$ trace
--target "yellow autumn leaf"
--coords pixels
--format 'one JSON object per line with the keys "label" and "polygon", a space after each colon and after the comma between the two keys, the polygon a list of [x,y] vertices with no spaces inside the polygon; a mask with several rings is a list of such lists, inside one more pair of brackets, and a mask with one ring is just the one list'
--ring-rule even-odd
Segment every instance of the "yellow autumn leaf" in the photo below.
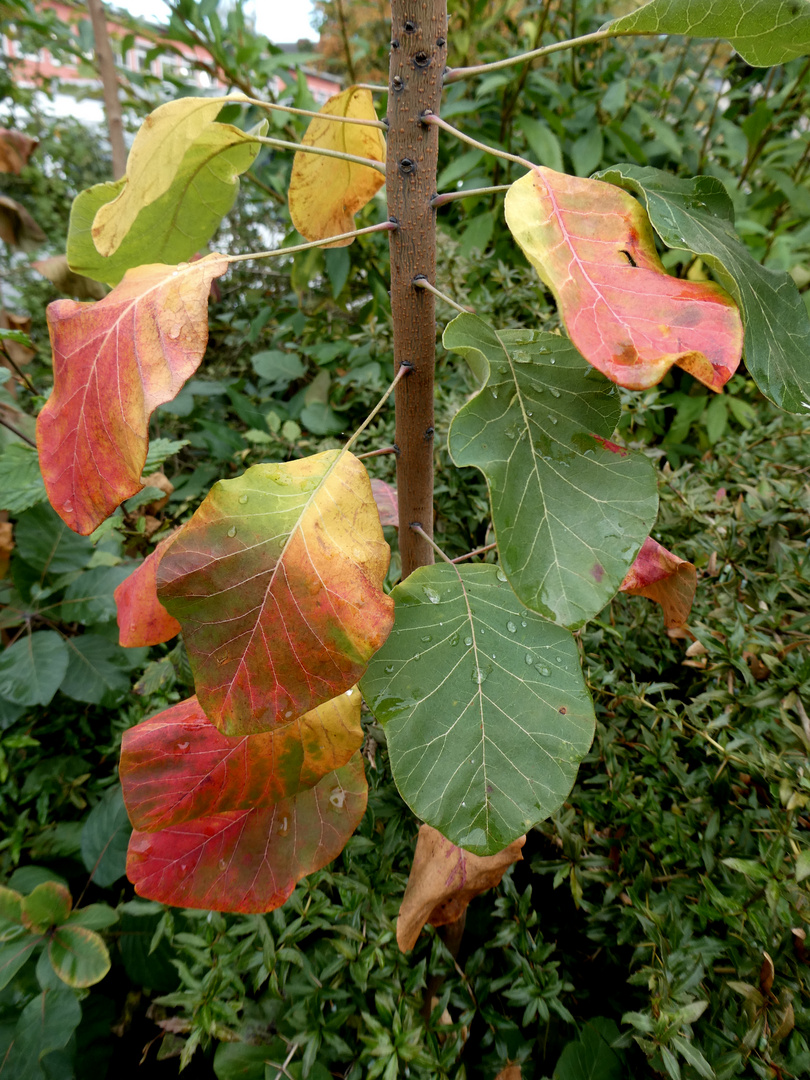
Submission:
{"label": "yellow autumn leaf", "polygon": [[[376,193],[384,183],[384,175],[373,168],[335,158],[300,152],[295,154],[289,190],[289,207],[294,227],[309,240],[322,240],[354,229],[354,216]],[[342,152],[385,163],[385,141],[380,128],[313,118],[303,139],[303,144]],[[349,88],[328,100],[320,111],[324,114],[373,121],[377,119],[370,91],[356,87]],[[351,239],[324,246],[339,247],[350,245]]]}
{"label": "yellow autumn leaf", "polygon": [[182,98],[159,107],[146,117],[136,136],[128,156],[125,183],[116,198],[100,207],[93,221],[92,236],[98,252],[106,258],[114,254],[123,241],[141,210],[156,200],[170,188],[187,152],[208,125],[214,122],[222,107],[222,99]]}

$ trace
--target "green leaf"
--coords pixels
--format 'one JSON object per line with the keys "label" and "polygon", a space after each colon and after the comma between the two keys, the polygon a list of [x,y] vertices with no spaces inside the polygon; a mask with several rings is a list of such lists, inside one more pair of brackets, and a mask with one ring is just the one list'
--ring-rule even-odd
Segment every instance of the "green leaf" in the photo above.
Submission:
{"label": "green leaf", "polygon": [[3,1063],[3,1077],[8,1076],[9,1080],[41,1080],[44,1074],[39,1064],[45,1056],[66,1046],[81,1021],[81,1006],[74,992],[67,990],[62,991],[48,990],[43,992],[24,1008],[15,1027],[13,1039]]}
{"label": "green leaf", "polygon": [[733,858],[725,858],[721,860],[724,865],[737,872],[746,875],[754,880],[767,881],[771,879],[772,874],[768,867],[761,863],[751,859]]}
{"label": "green leaf", "polygon": [[700,1051],[688,1040],[675,1034],[672,1039],[672,1046],[677,1050],[687,1063],[691,1065],[704,1080],[716,1080],[716,1075],[714,1070]]}
{"label": "green leaf", "polygon": [[367,703],[385,729],[394,778],[403,797],[415,814],[460,846],[479,855],[494,854],[559,807],[571,789],[579,763],[591,744],[595,722],[592,704],[581,673],[576,645],[570,633],[523,607],[496,566],[482,564],[457,568],[446,564],[420,568],[394,589],[395,625],[387,641],[374,656],[360,684]]}
{"label": "green leaf", "polygon": [[577,1041],[569,1043],[564,1049],[553,1074],[553,1080],[624,1080],[627,1074],[627,1070],[619,1054],[611,1048],[611,1042],[618,1038],[619,1032],[612,1021],[598,1017],[586,1025]]}
{"label": "green leaf", "polygon": [[302,377],[306,372],[306,367],[297,354],[280,350],[266,350],[254,355],[251,362],[254,371],[262,379],[272,384],[272,392],[276,393],[284,390],[294,381]]}
{"label": "green leaf", "polygon": [[162,465],[167,458],[173,456],[189,444],[189,440],[173,440],[166,438],[150,439],[144,470],[144,475],[148,475]]}
{"label": "green leaf", "polygon": [[110,969],[111,965],[109,953],[101,937],[92,930],[80,926],[64,925],[58,928],[51,939],[48,949],[48,955],[52,965],[58,976],[72,988],[86,988],[102,980]]}
{"label": "green leaf", "polygon": [[131,688],[131,680],[124,664],[120,649],[114,642],[95,634],[85,634],[78,637],[68,638],[64,644],[69,657],[69,662],[59,689],[74,700],[97,704],[113,704]]}
{"label": "green leaf", "polygon": [[796,861],[795,870],[795,875],[797,883],[804,880],[810,876],[810,849],[803,849],[800,853]]}
{"label": "green leaf", "polygon": [[54,631],[37,631],[22,638],[6,649],[0,656],[0,696],[17,705],[47,705],[58,690],[68,668],[68,650],[60,635]]}
{"label": "green leaf", "polygon": [[85,822],[82,830],[81,845],[82,858],[85,866],[91,873],[96,884],[105,888],[123,877],[126,871],[127,846],[132,829],[125,809],[121,786],[119,784],[109,789],[93,809]]}
{"label": "green leaf", "polygon": [[0,508],[16,515],[47,499],[36,450],[22,443],[13,443],[8,445],[0,459]]}
{"label": "green leaf", "polygon": [[[67,246],[68,264],[74,272],[111,285],[118,284],[128,269],[147,263],[177,264],[188,260],[205,246],[233,205],[239,188],[238,176],[250,168],[261,147],[250,135],[230,125],[210,123],[185,154],[169,189],[140,211],[117,250],[109,257],[101,256],[94,243],[91,230],[98,210],[119,196],[127,179],[96,185],[82,192],[75,200],[71,212]],[[268,125],[263,121],[253,132],[264,135]]]}
{"label": "green leaf", "polygon": [[56,882],[42,882],[22,901],[21,912],[24,924],[34,932],[43,933],[53,926],[59,925],[67,919],[72,907],[71,895],[67,887]]}
{"label": "green leaf", "polygon": [[105,903],[96,903],[80,909],[74,910],[69,916],[65,925],[82,927],[93,930],[104,929],[118,922],[119,918],[118,912]]}
{"label": "green leaf", "polygon": [[766,67],[787,62],[810,53],[810,2],[805,0],[676,0],[652,0],[637,10],[605,25],[615,35],[634,34],[677,35],[727,39],[748,64],[755,67]]}
{"label": "green leaf", "polygon": [[78,535],[69,528],[48,504],[41,504],[21,514],[15,529],[15,540],[18,555],[40,573],[63,574],[82,568],[89,562],[94,550],[93,546],[87,538]]}
{"label": "green leaf", "polygon": [[740,307],[744,326],[744,354],[747,368],[760,390],[776,404],[789,411],[800,412],[810,400],[810,366],[806,363],[810,350],[810,320],[801,296],[789,274],[765,267],[755,261],[733,228],[733,206],[721,181],[709,176],[683,180],[660,170],[621,164],[600,173],[598,178],[619,186],[641,197],[654,228],[667,247],[685,249],[701,257]]}
{"label": "green leaf", "polygon": [[276,1061],[283,1061],[286,1056],[286,1045],[280,1040],[276,1040],[269,1045],[252,1045],[245,1043],[235,1043],[221,1042],[217,1048],[213,1061],[214,1072],[218,1080],[265,1080],[265,1062]]}
{"label": "green leaf", "polygon": [[18,892],[4,886],[0,886],[0,920],[22,925],[22,904],[23,896]]}
{"label": "green leaf", "polygon": [[6,986],[23,966],[32,954],[35,947],[41,942],[41,938],[27,935],[25,937],[19,938],[12,943],[0,947],[0,990]]}
{"label": "green leaf", "polygon": [[604,142],[601,127],[594,125],[574,142],[570,150],[570,156],[577,176],[588,177],[601,163],[604,146]]}
{"label": "green leaf", "polygon": [[641,454],[624,452],[603,443],[613,434],[621,409],[613,386],[592,368],[566,338],[537,331],[521,330],[495,331],[474,315],[462,314],[447,326],[443,340],[446,347],[461,353],[484,385],[479,394],[460,410],[451,424],[448,443],[453,461],[460,466],[474,465],[486,475],[501,565],[517,595],[528,607],[565,625],[577,627],[599,612],[615,594],[655,521],[657,510],[657,479],[651,463]]}
{"label": "green leaf", "polygon": [[546,124],[534,118],[521,114],[516,118],[516,127],[522,130],[535,160],[534,163],[545,166],[559,172],[563,171],[563,158],[559,140]]}
{"label": "green leaf", "polygon": [[117,610],[113,594],[118,585],[133,572],[134,563],[130,562],[115,566],[95,567],[85,571],[72,581],[66,590],[61,607],[61,618],[67,622],[89,624],[109,622],[116,618]]}

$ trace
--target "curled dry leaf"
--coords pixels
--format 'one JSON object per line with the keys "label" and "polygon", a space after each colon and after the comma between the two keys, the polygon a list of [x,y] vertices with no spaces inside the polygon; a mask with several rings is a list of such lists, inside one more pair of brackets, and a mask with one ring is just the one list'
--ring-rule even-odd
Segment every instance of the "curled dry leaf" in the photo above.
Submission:
{"label": "curled dry leaf", "polygon": [[411,951],[425,923],[440,926],[454,922],[460,917],[474,897],[498,884],[509,866],[522,859],[521,851],[526,839],[524,834],[499,853],[491,856],[477,856],[454,845],[429,825],[421,825],[413,863],[397,921],[397,941],[401,952]]}
{"label": "curled dry leaf", "polygon": [[508,1064],[497,1076],[494,1080],[522,1080],[522,1076],[521,1069],[519,1064]]}
{"label": "curled dry leaf", "polygon": [[[299,151],[294,158],[289,190],[289,208],[294,227],[309,240],[321,240],[354,229],[354,215],[367,204],[385,182],[383,174],[373,168],[342,160]],[[302,140],[303,144],[342,152],[384,163],[385,159],[385,142],[381,130],[375,127],[313,119]],[[370,91],[352,86],[326,101],[320,113],[367,120],[377,120]],[[352,240],[345,240],[324,247],[340,247],[349,245]]]}
{"label": "curled dry leaf", "polygon": [[715,283],[685,281],[668,276],[658,256],[650,223],[641,205],[630,194],[601,181],[568,176],[537,166],[510,187],[504,206],[510,230],[544,283],[554,294],[570,339],[585,358],[611,380],[630,389],[644,389],[657,384],[675,363],[711,388],[717,391],[731,378],[742,356],[743,329],[739,311],[730,296]]}
{"label": "curled dry leaf", "polygon": [[47,310],[54,361],[54,391],[37,420],[37,436],[43,477],[51,504],[70,528],[85,535],[93,531],[121,502],[139,490],[148,447],[148,422],[153,410],[174,397],[202,360],[208,337],[207,304],[211,281],[227,271],[228,257],[216,253],[196,262],[176,267],[158,264],[132,269],[112,292],[94,305],[65,300],[53,302]]}
{"label": "curled dry leaf", "polygon": [[228,735],[253,734],[293,720],[340,693],[350,691],[388,635],[393,623],[393,600],[381,590],[391,553],[384,540],[366,469],[355,456],[341,451],[328,451],[301,460],[252,466],[241,478],[219,481],[162,556],[158,571],[158,598],[181,623],[200,703],[213,722]]}
{"label": "curled dry leaf", "polygon": [[19,175],[32,154],[40,142],[21,132],[7,129],[0,129],[0,172]]}
{"label": "curled dry leaf", "polygon": [[18,248],[28,253],[34,250],[47,239],[46,234],[26,209],[18,202],[8,197],[0,195],[0,237],[9,247]]}
{"label": "curled dry leaf", "polygon": [[161,556],[171,541],[169,537],[160,542],[136,570],[117,587],[114,592],[119,630],[119,645],[126,647],[152,646],[169,640],[180,632],[180,624],[166,610],[158,599],[156,583],[157,569]]}
{"label": "curled dry leaf", "polygon": [[109,290],[102,284],[73,271],[68,267],[67,255],[58,255],[34,262],[33,267],[46,278],[51,281],[60,292],[79,300],[102,300]]}
{"label": "curled dry leaf", "polygon": [[621,585],[621,590],[631,595],[642,596],[657,602],[663,609],[665,626],[668,630],[685,627],[693,603],[696,589],[696,569],[693,564],[676,556],[650,537],[646,539],[633,565]]}
{"label": "curled dry leaf", "polygon": [[396,489],[381,479],[373,478],[371,482],[372,493],[379,512],[380,521],[383,526],[391,526],[398,527],[398,502]]}

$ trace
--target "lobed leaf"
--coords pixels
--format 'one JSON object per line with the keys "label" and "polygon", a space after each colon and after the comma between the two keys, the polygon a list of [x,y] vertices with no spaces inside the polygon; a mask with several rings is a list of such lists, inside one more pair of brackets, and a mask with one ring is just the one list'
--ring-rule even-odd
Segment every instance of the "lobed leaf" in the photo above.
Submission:
{"label": "lobed leaf", "polygon": [[[354,216],[367,203],[385,183],[384,174],[372,168],[343,160],[297,151],[294,158],[289,189],[289,207],[293,225],[308,240],[320,240],[355,229]],[[385,162],[385,142],[381,130],[375,127],[313,119],[302,140],[303,144],[336,150],[380,162]],[[352,86],[329,99],[321,109],[321,113],[367,120],[377,120],[370,90]],[[353,241],[345,240],[324,247],[345,247]]]}
{"label": "lobed leaf", "polygon": [[643,454],[627,452],[608,442],[620,416],[620,405],[612,386],[595,373],[565,337],[531,330],[495,330],[474,315],[461,314],[446,327],[443,344],[464,356],[483,386],[452,420],[447,444],[455,464],[480,468],[487,480],[501,566],[523,604],[564,625],[577,627],[599,612],[619,588],[656,519],[658,500],[655,470]]}
{"label": "lobed leaf", "polygon": [[601,181],[567,176],[539,166],[511,185],[504,204],[509,229],[544,283],[553,292],[570,338],[587,360],[616,383],[631,389],[645,389],[659,382],[675,363],[714,390],[719,390],[736,371],[742,351],[742,323],[735,303],[718,284],[679,280],[667,274],[657,254],[648,219],[636,199]]}
{"label": "lobed leaf", "polygon": [[194,696],[129,729],[124,735],[120,767],[120,773],[128,814],[136,829],[151,832],[224,812],[266,807],[314,786],[324,775],[344,766],[363,743],[359,692],[352,689],[276,731],[232,738],[221,734],[204,713]]}
{"label": "lobed leaf", "polygon": [[701,257],[740,306],[744,328],[744,350],[746,366],[762,393],[781,408],[798,413],[810,403],[810,371],[806,360],[810,353],[810,317],[795,283],[787,273],[760,265],[734,230],[734,209],[722,182],[712,177],[681,179],[658,169],[619,164],[600,174],[603,179],[633,192],[642,199],[654,229],[668,247],[685,249]]}
{"label": "lobed leaf", "polygon": [[158,264],[132,269],[110,294],[97,303],[79,303],[69,300],[56,301],[47,308],[54,362],[54,391],[37,419],[37,439],[44,482],[52,505],[70,528],[84,536],[94,530],[122,501],[142,488],[140,477],[147,454],[149,417],[156,407],[172,399],[202,360],[208,339],[207,302],[211,281],[227,271],[228,257],[213,254],[194,263],[176,267]]}
{"label": "lobed leaf", "polygon": [[114,598],[117,609],[117,618],[119,629],[119,645],[126,647],[151,646],[168,641],[180,632],[180,624],[166,610],[157,598],[157,568],[163,553],[171,542],[170,536],[159,543],[134,572],[115,589]]}
{"label": "lobed leaf", "polygon": [[218,728],[230,735],[252,734],[293,720],[352,687],[390,631],[393,620],[393,601],[381,591],[389,557],[366,469],[353,455],[335,450],[283,464],[257,464],[236,480],[219,481],[163,554],[158,569],[158,595],[162,604],[181,623],[201,707]]}
{"label": "lobed leaf", "polygon": [[639,554],[621,586],[621,591],[648,598],[658,603],[663,610],[666,629],[683,628],[686,624],[695,597],[697,576],[695,565],[676,556],[650,537],[644,543]]}
{"label": "lobed leaf", "polygon": [[419,568],[393,590],[397,617],[388,641],[372,660],[360,686],[367,703],[385,729],[393,774],[399,791],[414,813],[458,846],[480,855],[493,855],[557,809],[571,790],[579,763],[591,744],[595,726],[593,706],[580,669],[577,647],[571,634],[522,606],[499,569],[486,564],[458,567],[445,565]]}
{"label": "lobed leaf", "polygon": [[130,841],[127,872],[139,896],[171,905],[246,913],[271,911],[285,903],[299,879],[325,866],[340,853],[365,812],[367,787],[361,754],[356,753],[347,764],[323,777],[316,786],[268,806],[221,812],[153,833],[135,831]]}
{"label": "lobed leaf", "polygon": [[756,67],[765,67],[783,63],[810,53],[810,0],[678,0],[651,0],[638,9],[605,25],[614,34],[688,35],[692,37],[726,38],[749,65]]}

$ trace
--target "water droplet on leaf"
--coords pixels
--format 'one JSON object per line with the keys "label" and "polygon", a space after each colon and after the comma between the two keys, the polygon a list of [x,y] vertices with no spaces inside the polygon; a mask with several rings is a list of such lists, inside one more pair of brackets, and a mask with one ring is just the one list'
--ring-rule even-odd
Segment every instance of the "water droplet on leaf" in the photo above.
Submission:
{"label": "water droplet on leaf", "polygon": [[507,582],[507,577],[505,573],[499,568],[498,568],[496,572],[496,576],[499,581],[503,582]]}
{"label": "water droplet on leaf", "polygon": [[230,538],[234,538],[237,532],[236,526],[231,526],[227,532],[227,536]]}
{"label": "water droplet on leaf", "polygon": [[516,632],[517,628],[516,624],[510,620],[507,623],[507,628],[508,632],[513,634]]}
{"label": "water droplet on leaf", "polygon": [[430,602],[434,604],[438,604],[441,599],[440,594],[433,589],[426,586],[422,588],[425,595]]}
{"label": "water droplet on leaf", "polygon": [[241,494],[243,495],[240,495],[238,500],[240,504],[245,505],[248,501],[249,496],[246,494]]}

